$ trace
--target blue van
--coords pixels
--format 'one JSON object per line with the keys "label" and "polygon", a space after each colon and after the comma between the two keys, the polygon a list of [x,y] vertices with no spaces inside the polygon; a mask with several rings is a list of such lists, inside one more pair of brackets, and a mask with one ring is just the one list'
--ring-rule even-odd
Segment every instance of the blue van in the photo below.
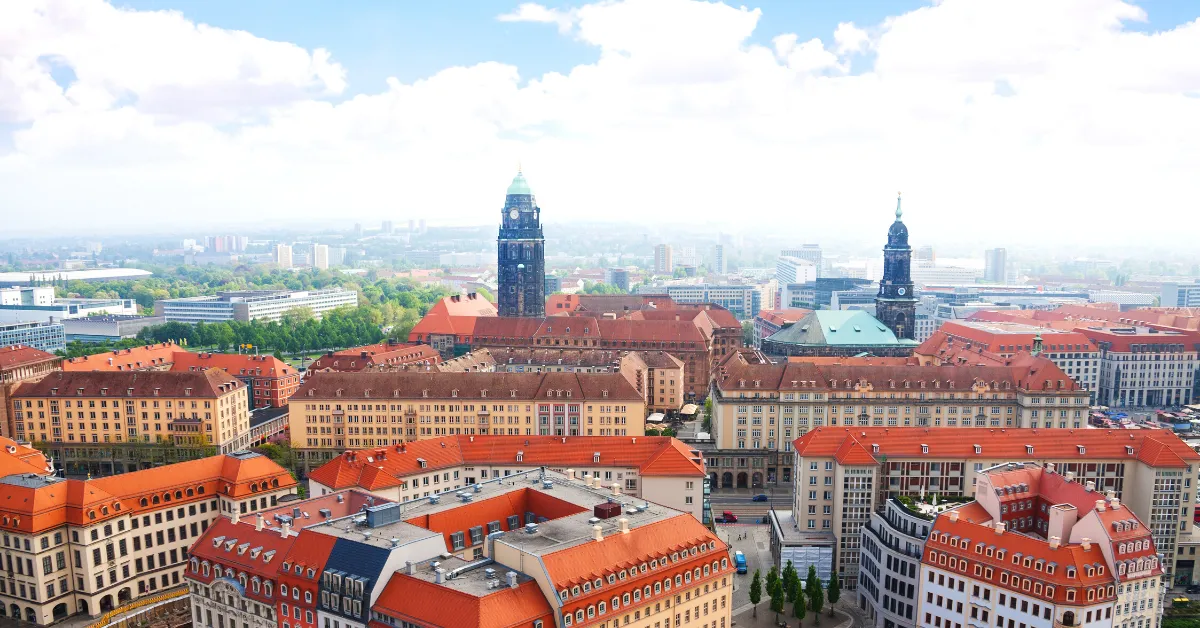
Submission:
{"label": "blue van", "polygon": [[737,574],[746,574],[748,569],[746,559],[742,551],[735,551],[734,560]]}

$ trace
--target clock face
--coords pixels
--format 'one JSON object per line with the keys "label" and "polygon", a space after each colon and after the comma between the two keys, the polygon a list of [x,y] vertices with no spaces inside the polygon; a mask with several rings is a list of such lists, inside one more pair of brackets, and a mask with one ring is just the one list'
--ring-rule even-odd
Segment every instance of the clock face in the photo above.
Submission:
{"label": "clock face", "polygon": [[514,208],[514,209],[511,210],[509,214],[511,219],[515,219],[514,220],[518,218],[519,214],[518,210]]}
{"label": "clock face", "polygon": [[906,294],[906,290],[904,287],[900,287],[899,289],[898,287],[897,293],[902,296]]}

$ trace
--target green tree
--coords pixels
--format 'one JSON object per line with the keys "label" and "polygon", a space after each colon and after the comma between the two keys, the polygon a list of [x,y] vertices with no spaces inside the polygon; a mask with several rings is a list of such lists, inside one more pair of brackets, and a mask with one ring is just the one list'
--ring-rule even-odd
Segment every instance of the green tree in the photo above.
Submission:
{"label": "green tree", "polygon": [[776,613],[776,621],[778,624],[779,618],[779,614],[783,612],[785,603],[784,598],[784,593],[782,590],[782,584],[780,581],[776,581],[775,586],[769,591],[770,595],[770,607],[772,611]]}
{"label": "green tree", "polygon": [[838,601],[840,597],[840,585],[838,575],[835,568],[831,574],[829,583],[827,589],[827,598],[830,604],[830,616],[834,616],[834,606]]}
{"label": "green tree", "polygon": [[824,603],[824,597],[820,579],[817,575],[815,566],[810,565],[805,592],[809,601],[809,609],[813,611],[814,615],[814,620],[819,623],[819,615]]}
{"label": "green tree", "polygon": [[766,584],[768,593],[772,589],[779,578],[777,567],[773,565],[767,574],[766,579]]}
{"label": "green tree", "polygon": [[793,616],[802,622],[806,615],[806,601],[801,586],[801,582],[798,577],[793,583]]}
{"label": "green tree", "polygon": [[789,602],[793,601],[792,593],[796,585],[799,581],[799,576],[791,560],[788,560],[782,574],[783,589]]}
{"label": "green tree", "polygon": [[762,598],[762,583],[760,574],[760,570],[756,569],[752,578],[749,591],[749,598],[753,606],[753,616],[756,617],[757,606],[760,602]]}
{"label": "green tree", "polygon": [[645,428],[645,436],[657,436],[661,435],[660,429],[652,428]]}
{"label": "green tree", "polygon": [[676,436],[676,431],[671,428],[665,428],[661,430],[661,435],[673,437]]}

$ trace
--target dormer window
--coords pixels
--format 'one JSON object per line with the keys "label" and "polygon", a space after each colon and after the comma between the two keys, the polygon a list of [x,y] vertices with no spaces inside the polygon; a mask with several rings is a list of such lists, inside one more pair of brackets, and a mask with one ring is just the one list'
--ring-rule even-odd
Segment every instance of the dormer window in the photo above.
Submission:
{"label": "dormer window", "polygon": [[1082,445],[1077,445],[1077,450],[1079,455],[1084,455],[1086,452],[1086,447]]}
{"label": "dormer window", "polygon": [[929,448],[927,444],[922,444],[921,447],[921,453],[924,454],[928,454],[929,452]]}
{"label": "dormer window", "polygon": [[1031,456],[1034,452],[1034,448],[1032,444],[1028,444],[1024,447],[1026,447],[1026,454]]}
{"label": "dormer window", "polygon": [[975,443],[974,448],[974,453],[977,454],[981,454],[982,450],[981,445]]}

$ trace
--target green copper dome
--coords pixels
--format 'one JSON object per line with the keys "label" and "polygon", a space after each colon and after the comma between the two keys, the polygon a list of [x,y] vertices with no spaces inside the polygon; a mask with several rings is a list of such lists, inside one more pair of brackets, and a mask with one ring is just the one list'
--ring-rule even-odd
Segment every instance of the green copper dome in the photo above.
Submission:
{"label": "green copper dome", "polygon": [[514,178],[507,190],[507,195],[532,195],[532,191],[522,172],[518,170],[518,174]]}

